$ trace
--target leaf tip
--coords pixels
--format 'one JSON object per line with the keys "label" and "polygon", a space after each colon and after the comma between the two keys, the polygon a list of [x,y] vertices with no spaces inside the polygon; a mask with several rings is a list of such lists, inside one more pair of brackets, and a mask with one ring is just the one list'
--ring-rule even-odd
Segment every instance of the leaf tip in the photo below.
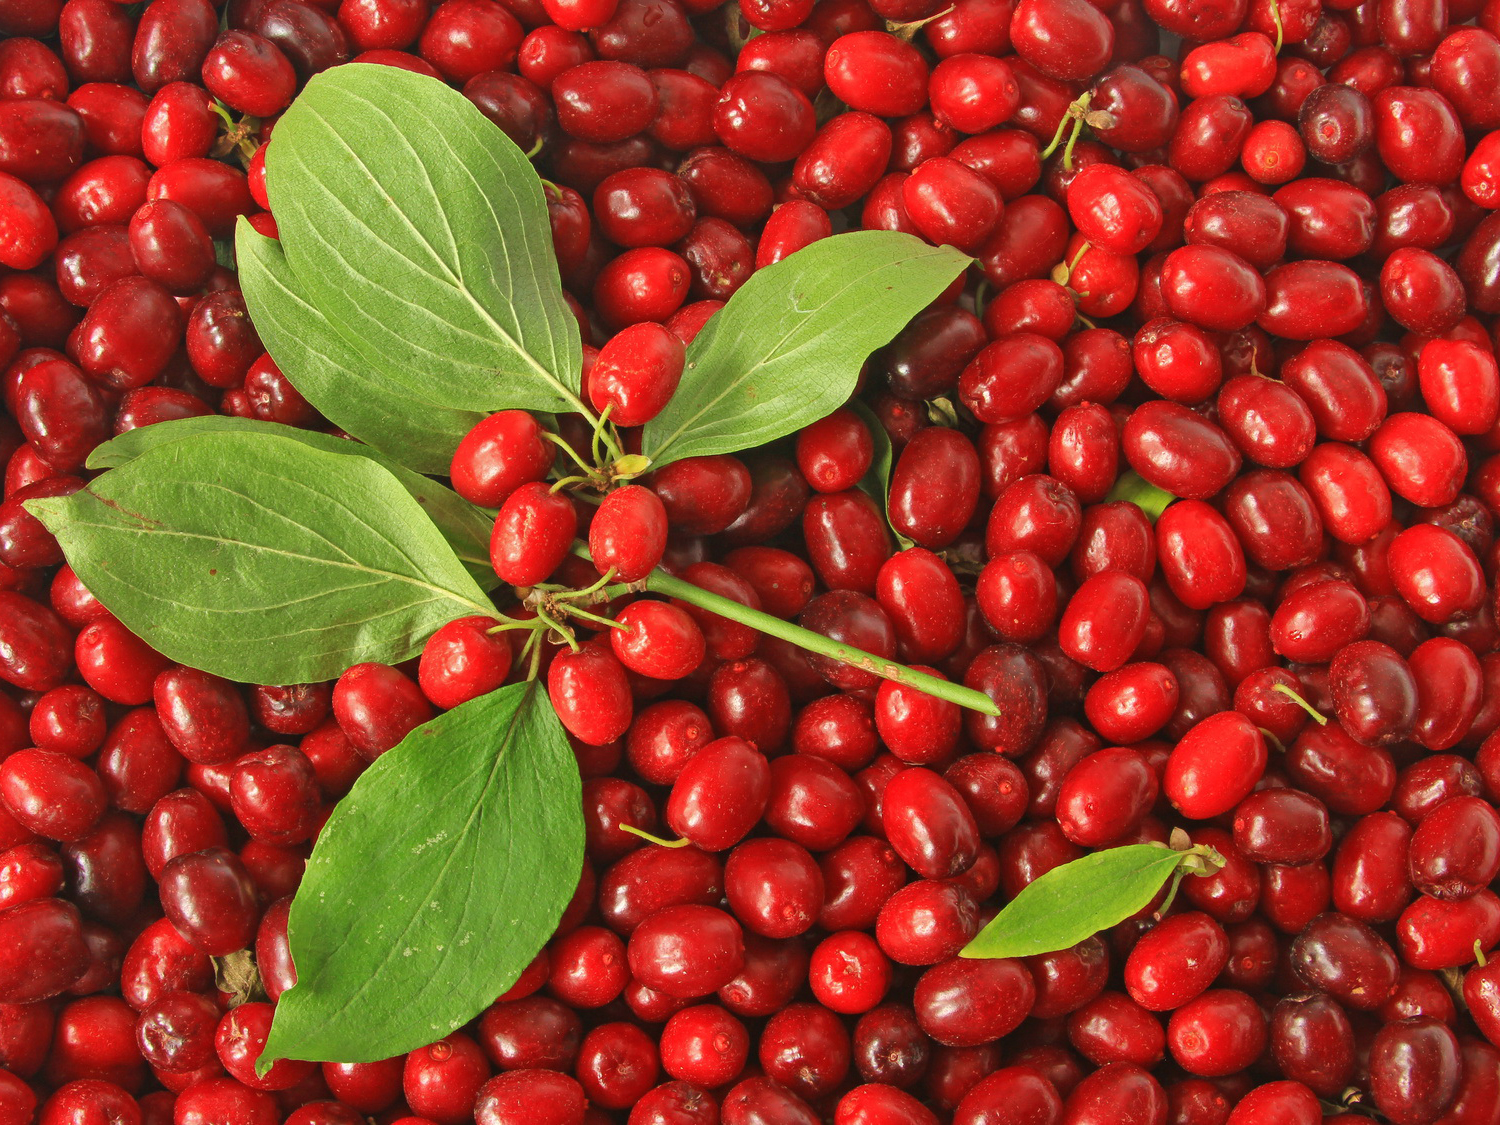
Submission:
{"label": "leaf tip", "polygon": [[54,536],[67,519],[62,507],[70,496],[58,496],[56,497],[42,497],[23,500],[23,506],[27,512],[43,524]]}

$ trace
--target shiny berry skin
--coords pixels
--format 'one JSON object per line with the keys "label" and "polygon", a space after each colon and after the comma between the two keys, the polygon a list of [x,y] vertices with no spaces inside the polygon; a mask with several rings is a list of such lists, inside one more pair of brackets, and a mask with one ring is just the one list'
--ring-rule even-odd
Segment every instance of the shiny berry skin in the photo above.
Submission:
{"label": "shiny berry skin", "polygon": [[984,176],[951,157],[935,156],[921,162],[902,183],[901,196],[905,210],[919,234],[936,244],[950,244],[968,252],[976,250],[992,232],[1003,210],[1003,199],[998,188]]}
{"label": "shiny berry skin", "polygon": [[559,718],[570,733],[588,745],[601,746],[623,735],[629,726],[633,708],[624,668],[612,653],[597,641],[574,652],[563,652],[554,658],[548,670],[548,693]]}
{"label": "shiny berry skin", "polygon": [[32,1003],[58,995],[80,978],[89,966],[89,952],[84,940],[81,919],[75,905],[56,898],[42,898],[0,911],[0,935],[6,955],[0,962],[0,1004]]}
{"label": "shiny berry skin", "polygon": [[979,501],[981,467],[972,443],[958,431],[942,427],[930,427],[913,436],[901,452],[892,474],[888,502],[888,515],[893,529],[921,546],[936,552],[954,542],[972,516]]}
{"label": "shiny berry skin", "polygon": [[627,950],[632,973],[636,979],[656,990],[684,1000],[705,995],[730,982],[744,965],[745,949],[741,928],[727,913],[707,906],[686,905],[670,907],[648,917],[632,932]]}
{"label": "shiny berry skin", "polygon": [[962,873],[973,863],[979,844],[978,827],[958,791],[937,774],[927,769],[915,768],[900,771],[887,785],[881,802],[887,837],[900,855],[924,878],[941,878]]}
{"label": "shiny berry skin", "polygon": [[978,907],[967,891],[951,883],[919,879],[904,886],[888,897],[878,913],[875,934],[882,951],[894,961],[906,965],[932,965],[954,956],[978,931]]}
{"label": "shiny berry skin", "polygon": [[841,36],[830,44],[824,60],[824,77],[833,93],[850,108],[881,117],[897,117],[918,112],[923,106],[927,97],[928,67],[920,52],[908,42],[882,31],[860,30]]}
{"label": "shiny berry skin", "polygon": [[1418,362],[1418,377],[1424,401],[1435,416],[1457,434],[1476,434],[1488,431],[1500,415],[1500,377],[1492,354],[1470,342],[1434,339],[1422,348]]}
{"label": "shiny berry skin", "polygon": [[1092,576],[1083,583],[1068,604],[1059,623],[1059,644],[1069,657],[1098,672],[1112,671],[1125,664],[1144,636],[1149,605],[1145,584],[1132,575],[1112,571]]}
{"label": "shiny berry skin", "polygon": [[253,942],[258,918],[256,894],[245,867],[235,855],[222,848],[212,848],[195,854],[178,856],[166,865],[159,878],[163,908],[172,924],[199,950],[212,956],[222,956],[247,947]]}
{"label": "shiny berry skin", "polygon": [[511,1070],[488,1079],[478,1089],[473,1108],[473,1118],[480,1125],[511,1125],[522,1122],[532,1122],[537,1125],[568,1125],[585,1120],[586,1095],[580,1083],[568,1075],[545,1069]]}
{"label": "shiny berry skin", "polygon": [[1046,75],[1060,80],[1078,80],[1087,79],[1102,70],[1109,61],[1114,42],[1113,27],[1100,11],[1082,0],[1071,0],[1058,4],[1045,3],[1040,0],[1020,0],[1011,21],[1011,40],[1017,54]]}
{"label": "shiny berry skin", "polygon": [[1126,1062],[1112,1062],[1089,1074],[1072,1091],[1064,1103],[1062,1120],[1074,1125],[1145,1125],[1166,1120],[1167,1102],[1166,1094],[1155,1078],[1142,1067]]}
{"label": "shiny berry skin", "polygon": [[771,789],[771,771],[765,756],[739,738],[727,737],[705,745],[686,763],[674,783],[666,807],[666,821],[673,830],[706,851],[725,851],[745,837],[764,812]]}
{"label": "shiny berry skin", "polygon": [[1015,959],[974,959],[956,958],[931,967],[918,979],[912,1002],[923,1031],[945,1046],[978,1046],[1004,1036],[1015,1029],[1031,1010],[1036,994],[1035,985],[1023,962]]}
{"label": "shiny berry skin", "polygon": [[771,163],[795,159],[806,147],[816,133],[816,121],[811,104],[801,92],[779,75],[758,71],[746,71],[734,76],[722,87],[715,113],[714,126],[719,139],[731,150],[752,160]]}
{"label": "shiny berry skin", "polygon": [[1484,595],[1483,576],[1473,552],[1451,531],[1428,524],[1419,524],[1399,533],[1391,544],[1388,558],[1393,581],[1402,597],[1420,617],[1436,625],[1476,610]]}
{"label": "shiny berry skin", "polygon": [[1144,182],[1120,168],[1101,163],[1087,166],[1074,177],[1068,188],[1067,205],[1075,226],[1092,243],[1121,254],[1135,254],[1144,249],[1156,236],[1162,225],[1161,202]]}
{"label": "shiny berry skin", "polygon": [[11,755],[0,766],[0,797],[6,809],[31,831],[53,840],[74,841],[81,839],[92,830],[104,811],[106,798],[103,786],[96,773],[69,755],[51,750],[27,749]]}
{"label": "shiny berry skin", "polygon": [[240,1005],[224,1015],[215,1034],[215,1046],[219,1060],[236,1080],[254,1089],[267,1090],[287,1089],[302,1081],[313,1071],[314,1064],[279,1059],[264,1076],[257,1075],[255,1064],[262,1052],[271,1024],[274,1006],[264,1003],[249,1003]]}
{"label": "shiny berry skin", "polygon": [[995,342],[984,348],[963,371],[959,381],[960,398],[981,422],[1002,423],[1025,417],[1046,401],[1062,381],[1065,370],[1063,352],[1054,341],[1034,333],[1022,332]]}
{"label": "shiny berry skin", "polygon": [[1191,1000],[1173,1012],[1168,1024],[1168,1044],[1174,1060],[1191,1074],[1212,1077],[1241,1072],[1264,1052],[1268,1041],[1266,1021],[1256,1001],[1245,992],[1229,989],[1212,989]]}
{"label": "shiny berry skin", "polygon": [[1126,423],[1122,436],[1122,449],[1131,467],[1149,482],[1175,495],[1188,499],[1206,499],[1221,490],[1237,473],[1241,464],[1240,454],[1221,428],[1181,404],[1168,401],[1150,401],[1137,408]]}
{"label": "shiny berry skin", "polygon": [[570,549],[577,527],[577,517],[571,501],[565,493],[553,492],[545,482],[534,481],[517,487],[505,500],[496,519],[490,545],[491,562],[500,577],[515,586],[531,586],[546,579],[560,565]]}
{"label": "shiny berry skin", "polygon": [[441,627],[424,646],[418,669],[418,682],[423,694],[436,706],[448,709],[497,689],[505,680],[511,668],[512,650],[505,634],[489,632],[497,623],[493,618],[482,616],[458,618]]}
{"label": "shiny berry skin", "polygon": [[217,764],[228,760],[241,752],[249,736],[248,712],[241,695],[232,684],[217,677],[179,665],[160,673],[154,681],[152,698],[164,731],[175,748],[189,761],[204,764]]}
{"label": "shiny berry skin", "polygon": [[617,581],[634,582],[646,577],[661,560],[667,541],[669,515],[657,493],[639,485],[628,485],[609,494],[595,513],[589,526],[589,544],[595,567],[601,575],[612,571]]}
{"label": "shiny berry skin", "polygon": [[1458,1040],[1452,1031],[1442,1023],[1429,1017],[1395,1021],[1384,1026],[1376,1033],[1370,1048],[1370,1090],[1375,1106],[1396,1125],[1410,1125],[1433,1120],[1434,1111],[1440,1112],[1450,1104],[1458,1092],[1462,1071]]}
{"label": "shiny berry skin", "polygon": [[46,205],[31,186],[14,176],[0,172],[0,233],[4,234],[4,250],[0,252],[0,263],[13,269],[30,269],[36,267],[52,253],[58,243],[58,230],[56,222]]}
{"label": "shiny berry skin", "polygon": [[684,359],[684,348],[681,339],[660,324],[644,322],[626,327],[604,346],[589,373],[587,389],[591,403],[600,413],[609,408],[609,419],[621,426],[640,426],[657,415],[675,391],[682,374]]}
{"label": "shiny berry skin", "polygon": [[489,416],[477,424],[460,442],[454,454],[450,472],[454,490],[471,502],[486,507],[497,507],[520,485],[543,480],[552,466],[556,448],[544,436],[542,428],[528,412],[508,409]]}
{"label": "shiny berry skin", "polygon": [[372,760],[396,745],[414,729],[432,717],[432,709],[418,685],[397,669],[376,662],[354,665],[340,677],[333,690],[332,709],[340,729],[359,753]]}
{"label": "shiny berry skin", "polygon": [[616,620],[628,629],[610,631],[611,650],[624,666],[637,674],[665,680],[681,679],[702,663],[705,653],[705,643],[702,632],[691,616],[677,606],[663,602],[642,600],[632,603],[617,615]]}
{"label": "shiny berry skin", "polygon": [[1178,1008],[1204,991],[1221,972],[1229,957],[1229,945],[1223,929],[1206,914],[1191,912],[1173,916],[1160,922],[1137,942],[1125,965],[1125,984],[1133,1000],[1150,1010],[1162,1011]]}
{"label": "shiny berry skin", "polygon": [[1489,884],[1496,877],[1488,872],[1493,865],[1500,875],[1500,818],[1489,804],[1477,797],[1454,797],[1431,810],[1418,824],[1410,842],[1409,860],[1412,882],[1418,891],[1444,899],[1466,898]]}
{"label": "shiny berry skin", "polygon": [[296,90],[296,74],[285,54],[272,42],[246,31],[225,31],[203,61],[202,76],[204,84],[213,95],[238,112],[263,117],[271,116],[286,108]]}
{"label": "shiny berry skin", "polygon": [[442,1125],[458,1125],[472,1116],[477,1092],[490,1074],[490,1068],[476,1041],[461,1033],[454,1033],[430,1045],[411,1052],[405,1058],[402,1085],[406,1101],[414,1113]]}

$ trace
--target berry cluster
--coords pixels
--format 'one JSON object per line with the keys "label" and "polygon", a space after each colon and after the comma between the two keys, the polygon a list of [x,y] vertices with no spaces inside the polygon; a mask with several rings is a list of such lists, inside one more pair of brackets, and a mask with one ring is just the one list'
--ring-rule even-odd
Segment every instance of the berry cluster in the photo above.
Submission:
{"label": "berry cluster", "polygon": [[[1500,0],[430,0],[0,0],[0,461],[0,1125],[970,1125],[1500,1125],[1500,635],[1492,589],[1500,555]],[[362,662],[332,683],[244,687],[168,660],[131,633],[81,583],[25,500],[77,493],[100,443],[138,427],[212,413],[331,430],[264,350],[223,250],[238,218],[275,238],[264,173],[277,119],[312,75],[348,61],[403,67],[455,85],[546,174],[552,244],[586,345],[580,387],[598,422],[505,410],[479,421],[452,455],[453,490],[496,514],[490,560],[506,586],[496,611],[443,625],[412,667]],[[295,984],[287,916],[318,830],[367,766],[436,714],[526,676],[543,676],[583,776],[588,861],[555,937],[479,1020],[399,1059],[256,1068],[280,995]],[[977,266],[869,360],[857,400],[774,447],[650,466],[639,433],[673,399],[694,337],[752,274],[837,231],[896,230],[973,254]],[[1167,839],[1178,828],[1226,862],[1104,934],[1028,959],[958,957],[998,908],[1043,874],[1097,850]],[[658,568],[705,591],[985,694],[999,714],[980,714],[679,599],[641,596]]]}

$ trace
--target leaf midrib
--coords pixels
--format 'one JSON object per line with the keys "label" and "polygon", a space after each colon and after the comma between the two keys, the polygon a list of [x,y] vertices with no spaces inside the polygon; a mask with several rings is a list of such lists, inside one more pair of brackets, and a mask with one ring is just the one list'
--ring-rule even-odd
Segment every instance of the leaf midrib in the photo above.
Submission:
{"label": "leaf midrib", "polygon": [[[1149,857],[1149,862],[1144,862],[1133,871],[1116,877],[1115,882],[1143,874],[1157,865],[1167,865],[1168,869],[1163,876],[1163,883],[1170,874],[1171,870],[1180,860],[1180,853],[1173,852],[1161,857]],[[1085,906],[1096,901],[1113,887],[1113,882],[1109,884],[1099,884],[1088,887],[1081,892],[1074,892],[1068,900],[1075,904]],[[1041,918],[1027,926],[1027,931],[1034,933]],[[1013,931],[1004,936],[1012,939],[1016,936]],[[1059,894],[1050,888],[1045,888],[1049,894]],[[1093,854],[1103,856],[1108,852],[1099,852]],[[1018,953],[1013,956],[1023,956],[1032,955]],[[1149,894],[1146,901],[1150,901]]]}
{"label": "leaf midrib", "polygon": [[[516,354],[539,376],[587,418],[593,415],[578,396],[553,373],[543,366],[479,301],[463,281],[462,274],[451,269],[432,244],[401,209],[395,208],[402,222],[416,239],[428,252],[447,278],[423,271],[458,294],[503,341]],[[364,161],[314,104],[305,109],[353,160],[373,188],[383,192],[383,187]],[[345,205],[345,210],[378,241],[389,246],[353,209]],[[363,102],[378,112],[383,112],[367,99],[350,92],[349,98]],[[415,268],[422,268],[417,262],[407,259]],[[447,223],[446,212],[440,208],[439,212]],[[427,177],[428,187],[432,188],[431,179]],[[303,165],[310,177],[312,172]],[[396,135],[404,137],[398,129]]]}
{"label": "leaf midrib", "polygon": [[[485,605],[455,591],[397,572],[355,563],[349,563],[225,537],[163,528],[146,528],[86,519],[70,520],[75,526],[92,527],[108,532],[115,532],[137,535],[159,535],[233,546],[272,555],[277,555],[302,562],[345,569],[386,579],[393,579],[417,588],[425,589],[443,598],[473,607],[486,614],[493,612],[493,606]],[[112,504],[91,490],[84,490],[105,506]]]}
{"label": "leaf midrib", "polygon": [[[528,687],[511,715],[502,738],[494,753],[492,762],[481,791],[487,794],[494,783],[506,750],[513,739],[524,710],[532,700],[535,681],[528,681]],[[392,942],[387,946],[388,952],[381,960],[377,969],[367,974],[344,1006],[348,1007],[365,994],[381,971],[392,962],[398,948],[402,946],[414,923],[421,913],[419,909],[411,912],[408,920],[401,930],[402,941]],[[469,833],[477,816],[482,819],[488,803],[481,799],[471,811],[459,835],[460,839]],[[449,849],[441,869],[429,885],[436,886],[445,878],[460,849],[456,846]],[[469,874],[471,889],[476,867],[471,866]],[[475,896],[471,895],[465,897],[466,904],[473,901]]]}
{"label": "leaf midrib", "polygon": [[[830,295],[786,332],[764,356],[742,374],[738,379],[726,382],[718,394],[706,401],[697,412],[688,416],[650,455],[655,460],[701,418],[763,367],[782,357],[780,350],[786,341],[806,326],[807,320],[833,302],[851,287],[868,280],[868,276],[854,276],[835,292]],[[706,342],[705,353],[709,352],[717,336],[717,333]]]}

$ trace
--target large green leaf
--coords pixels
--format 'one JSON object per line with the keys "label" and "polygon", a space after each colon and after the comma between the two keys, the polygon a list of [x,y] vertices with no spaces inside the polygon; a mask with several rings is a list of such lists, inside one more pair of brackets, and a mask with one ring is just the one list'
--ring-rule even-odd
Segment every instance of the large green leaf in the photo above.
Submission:
{"label": "large green leaf", "polygon": [[1022,890],[959,954],[971,958],[1021,957],[1067,949],[1145,908],[1187,855],[1155,844],[1123,846],[1096,852],[1048,871]]}
{"label": "large green leaf", "polygon": [[662,412],[645,426],[642,450],[657,466],[687,457],[732,452],[769,443],[831,413],[850,397],[868,354],[887,343],[962,272],[972,260],[951,247],[933,247],[910,235],[888,231],[859,231],[822,239],[753,275],[692,341],[679,388]]}
{"label": "large green leaf", "polygon": [[488,554],[488,542],[494,518],[447,487],[406,468],[366,446],[327,434],[299,429],[275,423],[224,416],[209,416],[169,421],[130,430],[96,448],[88,457],[88,469],[114,469],[160,446],[202,434],[221,433],[264,434],[296,441],[325,452],[369,458],[389,470],[430,518],[478,584],[488,591],[499,584]]}
{"label": "large green leaf", "polygon": [[485,414],[442,406],[415,394],[406,383],[384,379],[305,297],[303,283],[292,272],[279,241],[262,236],[242,220],[237,231],[240,284],[259,335],[283,373],[313,406],[346,432],[417,472],[448,475],[453,454],[461,439]]}
{"label": "large green leaf", "polygon": [[356,1062],[390,1058],[435,1041],[469,1021],[511,985],[553,932],[579,880],[585,839],[577,762],[543,689],[533,680],[469,701],[422,726],[372,764],[338,806],[321,833],[289,915],[289,938],[299,982],[281,996],[261,1065],[279,1058]]}
{"label": "large green leaf", "polygon": [[354,63],[317,74],[279,121],[267,154],[267,185],[282,244],[302,297],[322,313],[365,362],[368,378],[402,388],[408,396],[462,410],[518,408],[552,411],[577,409],[582,347],[579,326],[563,297],[540,179],[524,154],[464,96],[440,81],[396,68]]}
{"label": "large green leaf", "polygon": [[366,661],[400,662],[418,654],[427,637],[448,619],[494,610],[432,522],[391,472],[368,458],[317,450],[302,441],[261,433],[207,433],[155,447],[68,496],[27,501],[27,507],[55,534],[81,580],[125,625],[171,659],[238,681],[269,684],[332,680],[351,664]]}

